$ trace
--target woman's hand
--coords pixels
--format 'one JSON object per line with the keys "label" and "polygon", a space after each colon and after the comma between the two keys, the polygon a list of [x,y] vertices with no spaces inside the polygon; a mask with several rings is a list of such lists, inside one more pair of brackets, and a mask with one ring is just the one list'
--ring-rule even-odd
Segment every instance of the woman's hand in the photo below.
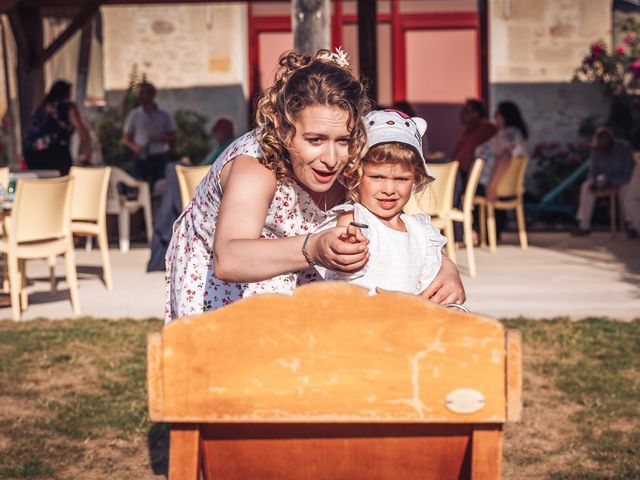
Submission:
{"label": "woman's hand", "polygon": [[452,303],[461,304],[465,302],[466,297],[463,285],[457,268],[453,262],[448,258],[443,256],[441,268],[432,283],[419,295],[436,303]]}
{"label": "woman's hand", "polygon": [[309,253],[315,262],[331,270],[339,272],[348,273],[354,272],[359,270],[365,265],[369,258],[368,245],[369,241],[363,236],[359,229],[355,234],[355,242],[352,243],[353,236],[349,235],[349,241],[345,241],[346,227],[335,227],[312,235],[309,239],[308,246]]}

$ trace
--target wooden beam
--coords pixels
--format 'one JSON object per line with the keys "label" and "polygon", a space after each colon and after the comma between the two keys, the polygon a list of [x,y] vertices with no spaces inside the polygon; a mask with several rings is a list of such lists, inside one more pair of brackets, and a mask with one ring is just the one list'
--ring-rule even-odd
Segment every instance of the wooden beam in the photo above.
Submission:
{"label": "wooden beam", "polygon": [[44,95],[44,72],[42,67],[35,64],[35,59],[42,53],[43,39],[43,30],[41,10],[39,6],[27,6],[20,4],[10,11],[10,19],[15,40],[18,45],[18,58],[16,71],[19,103],[20,107],[20,120],[22,136],[26,135],[32,115],[37,105],[42,99]]}
{"label": "wooden beam", "polygon": [[378,98],[377,77],[377,0],[358,0],[358,31],[359,53],[359,62],[361,73],[369,81],[368,95],[373,101],[377,102]]}
{"label": "wooden beam", "polygon": [[478,3],[479,25],[479,50],[480,48],[479,58],[480,94],[486,105],[490,106],[489,72],[489,14],[489,2],[486,0],[479,0]]}
{"label": "wooden beam", "polygon": [[0,14],[4,13],[8,13],[18,2],[20,0],[0,0]]}
{"label": "wooden beam", "polygon": [[7,13],[16,45],[19,58],[28,59],[29,53],[28,43],[22,23],[17,7],[10,9]]}
{"label": "wooden beam", "polygon": [[89,68],[91,52],[92,32],[92,23],[90,20],[82,27],[80,43],[80,49],[78,59],[78,66],[76,74],[76,78],[75,99],[78,105],[82,107],[86,98],[89,72]]}
{"label": "wooden beam", "polygon": [[36,60],[36,66],[42,65],[50,58],[81,28],[95,15],[101,5],[105,3],[105,0],[89,0],[66,29],[43,50]]}

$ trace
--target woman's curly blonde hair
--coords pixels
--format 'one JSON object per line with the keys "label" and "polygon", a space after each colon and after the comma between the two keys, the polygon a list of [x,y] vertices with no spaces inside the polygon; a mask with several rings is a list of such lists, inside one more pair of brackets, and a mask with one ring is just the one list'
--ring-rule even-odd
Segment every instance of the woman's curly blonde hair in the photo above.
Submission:
{"label": "woman's curly blonde hair", "polygon": [[258,129],[258,140],[263,150],[263,157],[259,159],[261,163],[271,170],[280,178],[291,175],[291,166],[289,161],[287,147],[291,142],[295,134],[294,122],[305,107],[319,105],[340,108],[348,113],[348,127],[350,134],[348,170],[354,169],[366,144],[365,129],[361,119],[371,109],[364,85],[346,68],[327,58],[331,52],[323,49],[318,51],[314,57],[298,54],[292,51],[284,53],[279,59],[279,68],[275,76],[274,84],[265,91],[257,103],[255,118]]}
{"label": "woman's curly blonde hair", "polygon": [[419,192],[424,189],[429,182],[429,177],[424,167],[424,162],[421,156],[413,147],[403,143],[397,142],[379,143],[370,147],[364,156],[354,169],[353,168],[349,175],[344,177],[344,181],[348,196],[355,202],[359,202],[358,188],[364,175],[364,169],[366,165],[379,165],[384,164],[401,165],[411,170],[414,175],[414,191]]}

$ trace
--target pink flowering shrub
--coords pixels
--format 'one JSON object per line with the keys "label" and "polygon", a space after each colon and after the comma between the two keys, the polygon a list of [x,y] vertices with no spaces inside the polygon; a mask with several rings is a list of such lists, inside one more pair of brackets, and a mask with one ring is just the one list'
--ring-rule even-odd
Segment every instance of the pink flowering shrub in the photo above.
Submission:
{"label": "pink flowering shrub", "polygon": [[618,26],[624,32],[623,43],[614,47],[611,52],[601,40],[590,46],[590,53],[585,57],[576,71],[576,79],[588,83],[598,83],[604,86],[608,93],[616,96],[623,95],[640,95],[640,35],[640,25],[632,20],[628,20]]}

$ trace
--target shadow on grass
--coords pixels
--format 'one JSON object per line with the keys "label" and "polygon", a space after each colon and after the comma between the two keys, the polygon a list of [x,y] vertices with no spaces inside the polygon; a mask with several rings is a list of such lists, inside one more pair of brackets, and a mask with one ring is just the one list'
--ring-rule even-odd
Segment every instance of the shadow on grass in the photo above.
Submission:
{"label": "shadow on grass", "polygon": [[169,439],[170,425],[165,423],[156,423],[152,425],[147,434],[147,441],[149,458],[149,462],[152,470],[155,475],[168,475],[169,451]]}

